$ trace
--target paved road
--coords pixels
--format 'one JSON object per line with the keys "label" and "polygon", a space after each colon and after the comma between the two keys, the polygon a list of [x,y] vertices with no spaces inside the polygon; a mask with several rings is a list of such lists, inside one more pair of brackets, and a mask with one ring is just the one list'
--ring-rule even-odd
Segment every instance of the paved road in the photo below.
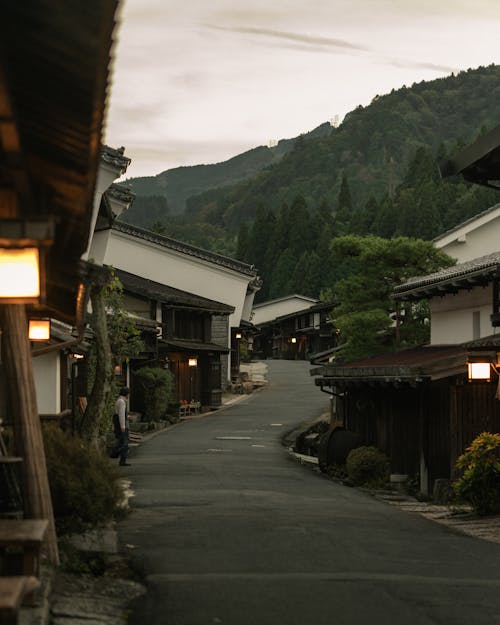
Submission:
{"label": "paved road", "polygon": [[129,470],[136,493],[132,513],[120,526],[121,543],[134,545],[134,564],[144,573],[149,593],[135,601],[130,619],[131,625],[376,625],[389,623],[419,625],[476,625],[500,623],[500,546],[456,534],[432,522],[377,501],[356,490],[334,484],[288,458],[279,441],[282,434],[304,418],[318,415],[326,408],[325,397],[312,384],[305,362],[270,361],[270,387],[217,414],[177,426],[140,447]]}

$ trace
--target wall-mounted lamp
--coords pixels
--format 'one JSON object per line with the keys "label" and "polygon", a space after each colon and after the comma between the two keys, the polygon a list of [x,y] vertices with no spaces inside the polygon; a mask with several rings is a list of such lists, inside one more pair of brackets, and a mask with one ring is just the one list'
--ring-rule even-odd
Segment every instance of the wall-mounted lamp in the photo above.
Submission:
{"label": "wall-mounted lamp", "polygon": [[295,344],[296,342],[297,344],[297,339],[296,337],[292,337],[291,339],[291,343]]}
{"label": "wall-mounted lamp", "polygon": [[197,357],[192,357],[188,359],[188,366],[191,367],[197,367],[198,363],[198,361]]}
{"label": "wall-mounted lamp", "polygon": [[468,374],[468,381],[490,381],[491,377],[491,369],[498,375],[498,362],[499,364],[498,354],[490,352],[484,352],[482,353],[469,353],[467,360]]}
{"label": "wall-mounted lamp", "polygon": [[84,355],[79,353],[71,353],[70,356],[72,358],[75,360],[80,360],[84,359]]}
{"label": "wall-mounted lamp", "polygon": [[52,221],[31,221],[11,219],[2,219],[0,223],[0,303],[38,303],[45,295],[45,249],[52,244],[54,236],[54,226]]}
{"label": "wall-mounted lamp", "polygon": [[468,380],[471,381],[475,380],[490,381],[491,377],[491,367],[489,362],[468,362]]}
{"label": "wall-mounted lamp", "polygon": [[30,319],[28,329],[28,337],[30,341],[46,341],[50,340],[50,319]]}
{"label": "wall-mounted lamp", "polygon": [[114,375],[117,376],[121,376],[122,372],[122,368],[121,364],[118,364],[114,366]]}
{"label": "wall-mounted lamp", "polygon": [[237,339],[241,339],[242,337],[242,336],[241,332],[237,332],[235,335],[236,340]]}

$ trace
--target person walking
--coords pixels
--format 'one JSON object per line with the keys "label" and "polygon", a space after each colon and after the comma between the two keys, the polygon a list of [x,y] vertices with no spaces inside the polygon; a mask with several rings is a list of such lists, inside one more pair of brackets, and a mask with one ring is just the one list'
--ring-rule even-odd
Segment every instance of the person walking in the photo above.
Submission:
{"label": "person walking", "polygon": [[115,437],[117,438],[117,443],[110,457],[117,458],[119,455],[119,466],[131,466],[127,461],[129,448],[128,441],[129,430],[128,407],[128,403],[127,403],[130,392],[129,387],[123,387],[115,404],[115,411],[113,421],[115,433]]}

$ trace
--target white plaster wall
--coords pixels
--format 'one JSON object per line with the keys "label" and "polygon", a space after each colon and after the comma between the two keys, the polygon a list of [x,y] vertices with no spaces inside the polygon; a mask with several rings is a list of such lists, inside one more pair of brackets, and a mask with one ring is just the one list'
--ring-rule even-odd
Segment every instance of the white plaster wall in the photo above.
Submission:
{"label": "white plaster wall", "polygon": [[38,410],[39,414],[58,414],[61,410],[61,377],[59,351],[55,351],[44,355],[33,358],[33,366]]}
{"label": "white plaster wall", "polygon": [[490,317],[492,311],[491,304],[491,287],[477,287],[469,291],[459,293],[455,295],[447,295],[441,298],[432,298],[430,302],[431,320],[431,344],[454,344],[473,340],[473,312],[480,312],[480,337],[491,335],[496,331],[491,324]]}
{"label": "white plaster wall", "polygon": [[229,316],[229,326],[240,326],[248,284],[251,277],[220,266],[155,244],[111,229],[104,258],[104,263],[142,277],[235,307],[235,312]]}
{"label": "white plaster wall", "polygon": [[111,231],[108,229],[98,232],[94,232],[90,248],[88,254],[88,258],[98,265],[103,265],[106,253],[106,251]]}
{"label": "white plaster wall", "polygon": [[246,293],[242,313],[242,320],[246,321],[253,322],[252,313],[253,304],[255,296],[255,292],[253,289]]}
{"label": "white plaster wall", "polygon": [[102,196],[103,194],[115,180],[121,175],[121,171],[102,161],[99,166],[95,190],[94,194],[93,209],[90,232],[91,233],[89,243],[86,251],[82,256],[83,261],[91,258],[92,237],[97,219]]}
{"label": "white plaster wall", "polygon": [[273,320],[280,316],[298,312],[312,306],[316,303],[316,300],[302,298],[294,296],[285,300],[281,300],[273,302],[265,303],[254,308],[253,312],[252,323],[256,325],[268,322]]}
{"label": "white plaster wall", "polygon": [[466,233],[462,233],[459,229],[454,237],[443,237],[443,239],[435,241],[435,245],[444,252],[454,258],[456,258],[459,263],[468,261],[482,256],[500,251],[500,215],[486,223],[483,223]]}

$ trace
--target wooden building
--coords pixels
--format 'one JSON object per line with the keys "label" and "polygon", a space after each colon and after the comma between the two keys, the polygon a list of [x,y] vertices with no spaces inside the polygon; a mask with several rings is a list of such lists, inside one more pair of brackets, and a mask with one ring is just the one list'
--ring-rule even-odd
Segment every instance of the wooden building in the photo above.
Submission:
{"label": "wooden building", "polygon": [[[395,289],[394,299],[409,302],[425,299],[429,301],[431,317],[431,345],[380,356],[339,366],[332,364],[313,370],[317,384],[323,391],[335,394],[338,417],[344,420],[346,427],[359,434],[361,444],[375,445],[389,454],[392,472],[419,478],[421,493],[429,493],[437,478],[455,478],[455,460],[482,431],[500,432],[499,379],[496,366],[500,352],[500,336],[495,333],[500,324],[500,211],[497,205],[443,234],[435,240],[436,247],[460,260],[458,264],[430,275],[415,277]],[[442,176],[462,174],[466,180],[496,188],[500,179],[500,125],[466,148],[453,159],[439,164]],[[479,359],[487,361],[490,377],[481,381],[468,380],[467,365]]]}
{"label": "wooden building", "polygon": [[291,359],[308,359],[314,354],[333,348],[336,343],[336,336],[329,315],[335,305],[331,302],[322,302],[296,294],[262,303],[254,307],[254,322],[256,329],[254,341],[254,350],[266,358]]}
{"label": "wooden building", "polygon": [[[177,400],[200,402],[204,408],[220,407],[222,390],[221,357],[229,352],[227,340],[229,317],[234,311],[233,307],[164,285],[121,270],[115,270],[116,274],[124,288],[124,308],[132,317],[141,330],[146,346],[146,351],[130,363],[130,385],[134,388],[134,372],[144,364],[166,367],[172,372],[176,386]],[[133,391],[131,397],[131,409],[140,410],[140,405],[134,405],[135,400]]]}
{"label": "wooden building", "polygon": [[[0,416],[13,423],[16,452],[22,458],[25,517],[48,519],[47,550],[52,562],[57,563],[58,558],[50,497],[27,331],[27,316],[51,317],[73,325],[81,332],[86,304],[86,287],[80,269],[80,259],[87,246],[92,226],[92,204],[99,162],[113,30],[117,0],[90,0],[84,3],[62,3],[48,10],[47,3],[35,0],[28,2],[3,2],[0,25],[0,325],[2,332],[2,360],[0,375],[8,400],[0,406]],[[25,254],[33,260],[34,277],[28,290],[21,290],[21,281],[12,278],[10,258]]]}

